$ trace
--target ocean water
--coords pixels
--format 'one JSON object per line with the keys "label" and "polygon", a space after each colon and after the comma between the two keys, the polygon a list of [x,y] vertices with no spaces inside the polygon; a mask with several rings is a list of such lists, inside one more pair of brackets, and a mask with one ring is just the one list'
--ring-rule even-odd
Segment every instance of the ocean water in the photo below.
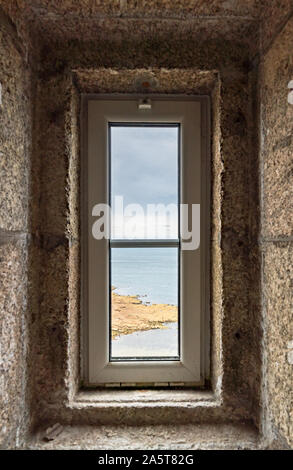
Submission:
{"label": "ocean water", "polygon": [[116,288],[115,293],[122,295],[138,295],[139,299],[144,303],[160,303],[178,306],[178,248],[174,247],[166,247],[162,248],[158,247],[153,248],[112,248],[111,253],[111,285]]}
{"label": "ocean water", "polygon": [[166,323],[164,329],[154,329],[145,331],[141,331],[119,337],[112,341],[112,357],[160,357],[164,358],[173,357],[178,355],[178,327],[177,323]]}
{"label": "ocean water", "polygon": [[[144,304],[168,304],[178,306],[178,249],[174,247],[159,248],[112,248],[111,253],[111,285],[116,287],[115,292],[121,295],[136,295]],[[178,353],[178,323],[167,323],[164,329],[154,329],[146,331],[140,331],[127,335],[121,335],[112,341],[112,358],[149,357],[176,357]]]}

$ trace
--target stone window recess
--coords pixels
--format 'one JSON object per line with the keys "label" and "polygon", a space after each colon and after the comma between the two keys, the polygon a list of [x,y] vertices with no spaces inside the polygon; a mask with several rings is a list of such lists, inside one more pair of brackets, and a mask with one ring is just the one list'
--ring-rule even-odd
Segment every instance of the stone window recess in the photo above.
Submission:
{"label": "stone window recess", "polygon": [[[293,448],[292,409],[292,280],[293,276],[292,217],[292,78],[293,22],[291,1],[208,2],[189,0],[178,2],[107,2],[31,0],[27,3],[2,0],[0,8],[0,32],[2,103],[0,107],[0,278],[1,342],[0,446],[6,448],[54,448],[71,447],[77,435],[80,447],[105,448],[105,435],[109,445],[130,448],[135,444],[164,448],[167,443],[181,449],[183,441],[200,448]],[[127,388],[88,387],[88,339],[87,306],[79,303],[87,281],[81,262],[84,258],[83,222],[84,192],[80,191],[87,169],[83,99],[112,96],[138,95],[208,96],[210,103],[210,136],[204,135],[210,157],[210,183],[209,302],[209,363],[200,361],[202,382],[187,389]],[[42,438],[46,428],[50,437],[57,431],[56,439],[45,443]]]}

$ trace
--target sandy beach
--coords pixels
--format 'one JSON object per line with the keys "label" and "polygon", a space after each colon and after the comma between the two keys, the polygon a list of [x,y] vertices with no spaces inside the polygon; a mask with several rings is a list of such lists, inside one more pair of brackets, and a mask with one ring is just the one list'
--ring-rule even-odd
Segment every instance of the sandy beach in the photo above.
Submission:
{"label": "sandy beach", "polygon": [[178,311],[177,306],[165,304],[145,304],[136,296],[119,295],[114,292],[116,288],[112,288],[112,339],[116,338],[121,335],[127,335],[139,331],[144,331],[158,328],[162,329],[166,328],[165,323],[178,322]]}

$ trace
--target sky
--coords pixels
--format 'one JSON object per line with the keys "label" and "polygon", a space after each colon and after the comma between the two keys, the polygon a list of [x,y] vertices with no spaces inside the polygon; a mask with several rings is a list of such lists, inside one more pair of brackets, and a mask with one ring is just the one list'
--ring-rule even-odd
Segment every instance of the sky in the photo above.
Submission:
{"label": "sky", "polygon": [[[144,217],[147,213],[147,204],[178,204],[178,127],[169,127],[111,126],[111,194],[112,208],[116,209],[114,205],[115,196],[123,196],[124,209],[128,204],[141,204],[144,214],[134,213],[133,217],[128,217],[123,219],[129,226],[129,231],[131,232],[130,224],[135,225],[137,233],[133,238],[176,238],[177,234],[177,210],[173,211],[173,214],[166,224],[166,219],[162,216],[155,216]],[[116,211],[115,228],[115,238],[125,238],[121,232],[121,217],[119,218]],[[128,233],[127,238],[132,238]]]}

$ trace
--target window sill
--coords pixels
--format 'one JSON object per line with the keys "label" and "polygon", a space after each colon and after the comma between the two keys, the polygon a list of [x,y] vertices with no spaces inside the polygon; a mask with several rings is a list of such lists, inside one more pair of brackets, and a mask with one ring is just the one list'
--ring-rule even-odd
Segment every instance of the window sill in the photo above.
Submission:
{"label": "window sill", "polygon": [[94,390],[81,390],[74,398],[71,404],[74,407],[83,407],[97,405],[112,406],[116,404],[121,406],[123,404],[130,406],[149,405],[151,406],[160,405],[176,407],[185,406],[219,406],[221,401],[210,391],[174,389],[164,390],[137,389],[131,390],[122,390],[96,389]]}
{"label": "window sill", "polygon": [[164,390],[136,389],[121,390],[95,389],[93,390],[82,390],[65,405],[63,419],[69,423],[79,423],[94,425],[116,425],[120,423],[127,425],[156,425],[177,423],[186,424],[205,422],[217,422],[227,416],[221,399],[215,396],[211,391],[174,389]]}
{"label": "window sill", "polygon": [[123,425],[117,426],[84,426],[76,425],[64,426],[61,434],[50,442],[45,442],[43,438],[45,430],[41,429],[38,433],[32,436],[26,448],[32,450],[42,450],[46,449],[57,450],[121,450],[129,450],[142,449],[159,450],[163,449],[172,450],[231,450],[266,449],[267,445],[262,440],[255,428],[247,424],[226,424],[174,425],[173,422],[172,426],[164,425],[158,427],[150,426],[127,426]]}

